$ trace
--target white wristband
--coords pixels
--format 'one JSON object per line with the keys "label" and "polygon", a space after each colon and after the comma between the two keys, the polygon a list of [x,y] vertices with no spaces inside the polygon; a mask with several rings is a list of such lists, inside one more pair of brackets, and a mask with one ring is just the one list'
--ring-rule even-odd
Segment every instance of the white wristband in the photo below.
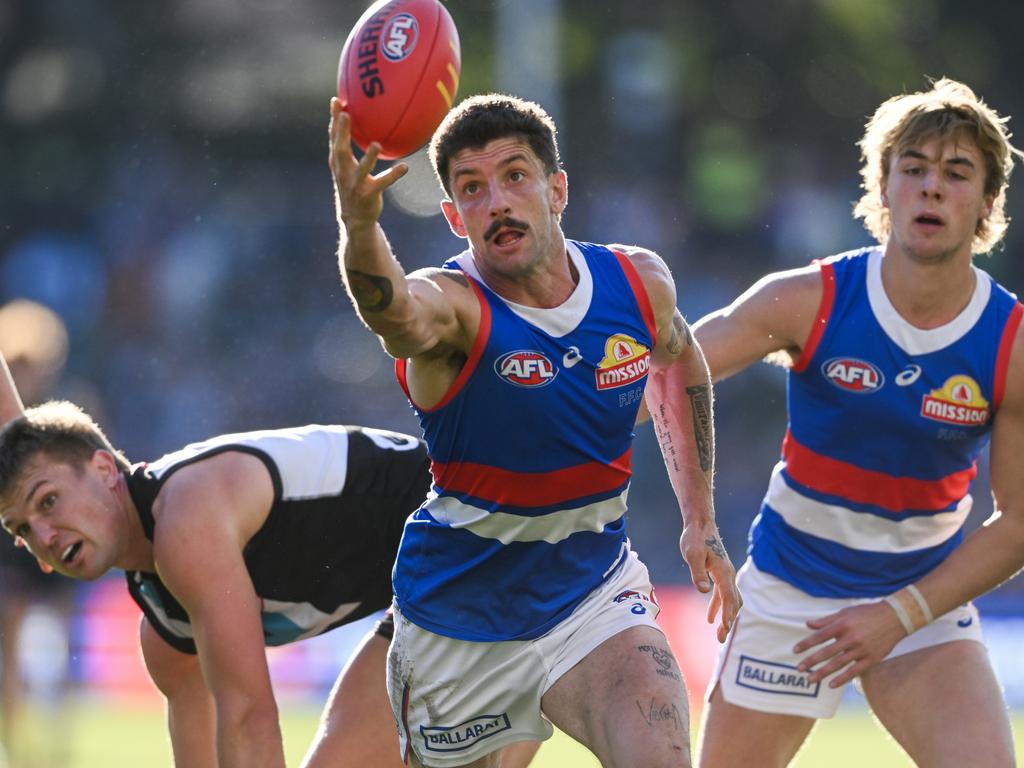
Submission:
{"label": "white wristband", "polygon": [[925,623],[930,623],[935,619],[929,605],[923,595],[915,585],[911,584],[906,587],[907,590],[915,600],[920,608],[925,619]]}
{"label": "white wristband", "polygon": [[915,629],[907,611],[896,596],[893,594],[882,599],[891,606],[895,612],[901,624],[908,635],[912,634]]}

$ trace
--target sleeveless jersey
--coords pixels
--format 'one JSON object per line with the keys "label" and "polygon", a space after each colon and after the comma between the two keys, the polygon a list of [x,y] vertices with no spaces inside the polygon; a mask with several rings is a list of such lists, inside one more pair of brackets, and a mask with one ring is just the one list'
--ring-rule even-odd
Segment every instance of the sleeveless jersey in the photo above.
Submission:
{"label": "sleeveless jersey", "polygon": [[[311,425],[306,427],[225,435],[189,445],[152,463],[136,465],[127,477],[129,492],[137,508],[147,539],[154,540],[153,504],[165,482],[179,469],[228,450],[256,455],[271,474],[275,499],[265,522],[244,548],[244,558],[262,607],[262,621],[266,645],[280,645],[322,633],[386,607],[391,603],[391,570],[406,517],[421,503],[430,487],[429,462],[422,441],[404,434],[356,427]],[[197,652],[188,614],[154,572],[130,571],[126,573],[129,592],[159,635],[175,648],[188,654]]]}
{"label": "sleeveless jersey", "polygon": [[563,619],[622,563],[629,550],[625,522],[633,427],[646,382],[655,335],[653,311],[638,274],[626,257],[599,245],[569,242],[566,247],[579,273],[579,282],[568,301],[554,309],[529,308],[507,302],[483,284],[469,251],[445,263],[445,268],[464,271],[481,305],[480,329],[464,367],[442,400],[432,409],[418,408],[409,395],[405,361],[397,360],[396,373],[421,422],[432,460],[433,492],[407,523],[393,574],[397,605],[409,621],[438,634],[475,642],[537,638]]}
{"label": "sleeveless jersey", "polygon": [[927,331],[913,327],[896,312],[885,293],[881,279],[882,251],[877,247],[843,254],[822,263],[823,297],[811,336],[788,377],[789,427],[763,503],[751,532],[751,556],[756,565],[811,595],[825,597],[873,597],[887,595],[922,577],[947,557],[963,538],[962,528],[971,507],[970,487],[976,474],[976,458],[986,445],[1003,392],[1010,349],[1023,310],[1015,297],[974,266],[976,289],[967,307],[947,325]]}

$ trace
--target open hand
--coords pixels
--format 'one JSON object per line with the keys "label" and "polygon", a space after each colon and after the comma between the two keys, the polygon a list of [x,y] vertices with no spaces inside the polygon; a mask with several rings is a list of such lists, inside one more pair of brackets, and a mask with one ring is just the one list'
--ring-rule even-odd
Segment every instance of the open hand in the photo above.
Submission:
{"label": "open hand", "polygon": [[800,661],[798,667],[802,672],[810,671],[809,682],[817,682],[831,674],[839,672],[829,683],[829,687],[836,688],[855,678],[888,655],[899,640],[906,636],[906,632],[893,609],[882,600],[845,608],[835,613],[806,622],[807,626],[815,631],[794,646],[794,653],[800,653],[825,643],[829,643]]}
{"label": "open hand", "polygon": [[376,175],[371,174],[381,150],[380,143],[372,142],[361,159],[357,160],[353,152],[351,137],[351,116],[342,110],[340,101],[336,98],[331,98],[331,118],[329,126],[330,146],[329,162],[334,182],[336,209],[339,224],[343,224],[348,229],[375,226],[383,208],[383,192],[409,172],[406,163],[397,163]]}
{"label": "open hand", "polygon": [[680,542],[681,553],[690,570],[693,582],[698,590],[703,593],[712,592],[707,614],[708,623],[712,623],[721,610],[721,619],[717,632],[719,643],[724,642],[733,625],[742,604],[742,598],[737,586],[735,569],[723,545],[716,526],[711,523],[706,525],[691,524],[685,527]]}

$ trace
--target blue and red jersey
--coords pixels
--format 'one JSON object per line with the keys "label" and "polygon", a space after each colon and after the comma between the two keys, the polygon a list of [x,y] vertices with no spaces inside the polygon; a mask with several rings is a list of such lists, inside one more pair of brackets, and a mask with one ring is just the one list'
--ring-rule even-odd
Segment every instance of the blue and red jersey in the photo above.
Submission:
{"label": "blue and red jersey", "polygon": [[946,326],[925,330],[910,326],[888,301],[881,281],[882,251],[876,247],[837,256],[822,263],[823,297],[812,333],[788,377],[789,427],[760,512],[751,531],[751,556],[757,566],[810,594],[825,597],[883,596],[919,579],[948,556],[963,538],[963,526],[971,507],[970,487],[977,471],[976,459],[987,444],[1004,389],[1010,350],[1023,307],[988,275],[974,266],[975,290],[966,308]]}
{"label": "blue and red jersey", "polygon": [[[581,279],[566,303],[553,309],[525,308],[502,299],[481,280],[469,251],[445,263],[445,268],[463,271],[480,300],[480,331],[461,372],[437,406],[422,409],[409,397],[420,420],[432,460],[433,488],[429,498],[408,520],[393,574],[396,602],[407,619],[432,632],[473,642],[537,638],[561,621],[620,565],[629,551],[624,518],[631,471],[633,428],[646,381],[656,333],[652,307],[637,272],[627,258],[603,246],[569,241],[566,246]],[[399,360],[395,370],[408,397],[405,361]]]}

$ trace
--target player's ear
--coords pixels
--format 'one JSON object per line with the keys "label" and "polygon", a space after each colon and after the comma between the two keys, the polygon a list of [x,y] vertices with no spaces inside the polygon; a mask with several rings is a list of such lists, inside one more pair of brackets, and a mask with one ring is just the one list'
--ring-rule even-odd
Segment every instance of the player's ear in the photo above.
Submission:
{"label": "player's ear", "polygon": [[987,220],[991,215],[994,207],[995,195],[987,194],[984,197],[983,205],[980,217],[981,220]]}
{"label": "player's ear", "polygon": [[551,211],[557,215],[561,215],[567,205],[567,198],[568,188],[567,175],[563,170],[559,170],[549,176],[549,186]]}
{"label": "player's ear", "polygon": [[468,235],[462,219],[455,205],[451,200],[446,199],[441,201],[441,208],[452,232],[458,237],[467,239]]}
{"label": "player's ear", "polygon": [[115,485],[119,480],[120,470],[114,457],[107,450],[95,450],[89,462],[109,486]]}
{"label": "player's ear", "polygon": [[41,558],[36,558],[38,566],[43,573],[47,574],[51,574],[54,572],[54,568],[45,562]]}

